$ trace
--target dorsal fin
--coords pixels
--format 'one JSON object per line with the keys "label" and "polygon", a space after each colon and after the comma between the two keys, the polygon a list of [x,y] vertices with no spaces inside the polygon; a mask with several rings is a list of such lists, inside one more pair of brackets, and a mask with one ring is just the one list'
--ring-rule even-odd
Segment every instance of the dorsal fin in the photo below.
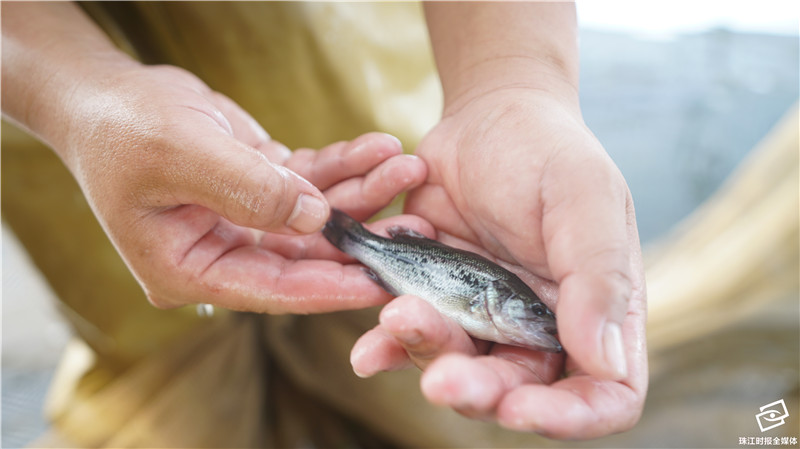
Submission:
{"label": "dorsal fin", "polygon": [[415,242],[424,243],[428,245],[444,248],[450,251],[471,253],[474,256],[483,257],[473,253],[449,246],[437,240],[432,239],[417,231],[403,226],[396,225],[386,228],[386,231],[393,240],[401,242]]}
{"label": "dorsal fin", "polygon": [[386,228],[387,233],[394,239],[399,238],[407,237],[408,238],[420,239],[431,240],[423,234],[419,232],[412,229],[397,225]]}

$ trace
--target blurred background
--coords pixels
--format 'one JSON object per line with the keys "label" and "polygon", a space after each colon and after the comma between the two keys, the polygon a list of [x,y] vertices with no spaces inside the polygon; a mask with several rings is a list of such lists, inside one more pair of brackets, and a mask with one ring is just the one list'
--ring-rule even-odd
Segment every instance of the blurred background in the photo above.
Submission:
{"label": "blurred background", "polygon": [[791,1],[735,2],[704,1],[646,2],[605,0],[600,2],[577,2],[581,29],[581,97],[585,120],[609,152],[624,174],[635,198],[640,235],[645,244],[667,231],[713,193],[753,147],[798,100],[798,33],[800,6]]}
{"label": "blurred background", "polygon": [[[601,2],[578,2],[581,31],[582,103],[585,119],[624,173],[635,199],[641,237],[646,251],[651,301],[652,375],[650,400],[632,439],[638,447],[738,447],[740,437],[761,436],[754,417],[762,405],[784,398],[791,418],[774,435],[800,437],[798,398],[798,360],[800,333],[797,281],[797,116],[789,115],[779,136],[759,146],[765,136],[798,102],[800,4],[795,1],[726,2],[718,1],[648,2],[605,0]],[[2,447],[23,447],[47,429],[40,411],[60,353],[70,336],[60,320],[52,292],[4,223],[2,257]],[[772,267],[752,278],[743,275],[767,264]],[[786,177],[793,193],[772,185]],[[768,209],[756,209],[770,198],[782,199]],[[614,438],[588,445],[614,446]],[[744,222],[752,214],[768,222]],[[742,251],[727,253],[718,250],[731,246]],[[745,223],[731,235],[732,222]],[[788,155],[772,149],[788,147]],[[734,259],[745,264],[730,266]],[[712,362],[707,354],[719,355]]]}

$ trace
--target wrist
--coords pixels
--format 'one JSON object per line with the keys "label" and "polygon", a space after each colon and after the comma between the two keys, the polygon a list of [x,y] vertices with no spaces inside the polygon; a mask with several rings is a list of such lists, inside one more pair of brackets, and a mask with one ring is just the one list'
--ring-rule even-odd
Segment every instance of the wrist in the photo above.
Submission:
{"label": "wrist", "polygon": [[44,67],[42,76],[33,83],[34,87],[26,98],[25,113],[21,123],[35,135],[50,146],[70,165],[71,153],[80,134],[91,128],[90,124],[110,108],[120,107],[105,100],[105,92],[113,88],[115,81],[125,72],[138,68],[140,64],[121,52],[113,53],[109,52],[100,54],[82,54],[72,60],[56,66]]}
{"label": "wrist", "polygon": [[532,97],[553,99],[577,112],[580,110],[577,77],[561,63],[536,57],[522,56],[494,56],[476,63],[470,68],[453,76],[445,89],[443,117],[451,116],[473,102],[489,98],[503,98],[508,99]]}
{"label": "wrist", "polygon": [[437,66],[444,91],[445,114],[449,114],[475,99],[493,91],[520,88],[547,92],[577,106],[578,70],[577,26],[574,4],[569,3],[524,2],[427,2],[424,7]]}
{"label": "wrist", "polygon": [[3,4],[3,39],[2,72],[3,83],[2,110],[4,117],[13,121],[52,147],[62,158],[69,129],[81,120],[80,113],[89,99],[87,87],[113,72],[138,63],[116,48],[76,5],[68,3],[17,3]]}

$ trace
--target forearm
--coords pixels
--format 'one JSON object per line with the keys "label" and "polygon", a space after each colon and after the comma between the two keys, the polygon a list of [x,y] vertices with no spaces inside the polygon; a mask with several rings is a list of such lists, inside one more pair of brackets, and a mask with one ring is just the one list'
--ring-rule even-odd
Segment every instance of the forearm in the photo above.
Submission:
{"label": "forearm", "polygon": [[3,2],[2,7],[2,108],[3,116],[19,124],[61,153],[62,158],[68,159],[69,155],[65,154],[70,127],[79,106],[77,93],[82,81],[92,78],[98,79],[106,69],[118,66],[127,66],[136,63],[115,47],[101,30],[74,3]]}
{"label": "forearm", "polygon": [[577,105],[578,67],[577,28],[574,3],[526,2],[521,3],[467,2],[426,2],[425,12],[435,57],[445,95],[445,111],[456,109],[478,95],[504,88],[525,87],[552,91]]}

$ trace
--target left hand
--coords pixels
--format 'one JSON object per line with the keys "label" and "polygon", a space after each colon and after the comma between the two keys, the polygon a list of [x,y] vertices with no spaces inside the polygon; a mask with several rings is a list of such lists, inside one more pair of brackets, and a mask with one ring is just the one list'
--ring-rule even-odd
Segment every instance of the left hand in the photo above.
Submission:
{"label": "left hand", "polygon": [[519,87],[497,90],[481,95],[448,114],[425,138],[416,152],[429,164],[428,182],[408,196],[406,212],[421,216],[438,228],[440,241],[496,257],[527,281],[557,315],[559,336],[567,354],[550,354],[476,341],[418,297],[400,297],[383,308],[379,325],[362,337],[352,351],[354,371],[365,376],[414,364],[423,369],[422,391],[431,403],[450,407],[470,417],[495,420],[509,429],[532,431],[554,438],[593,438],[629,429],[641,414],[647,387],[647,358],[645,346],[646,296],[641,254],[631,196],[622,175],[583,122],[577,107],[547,92]]}

